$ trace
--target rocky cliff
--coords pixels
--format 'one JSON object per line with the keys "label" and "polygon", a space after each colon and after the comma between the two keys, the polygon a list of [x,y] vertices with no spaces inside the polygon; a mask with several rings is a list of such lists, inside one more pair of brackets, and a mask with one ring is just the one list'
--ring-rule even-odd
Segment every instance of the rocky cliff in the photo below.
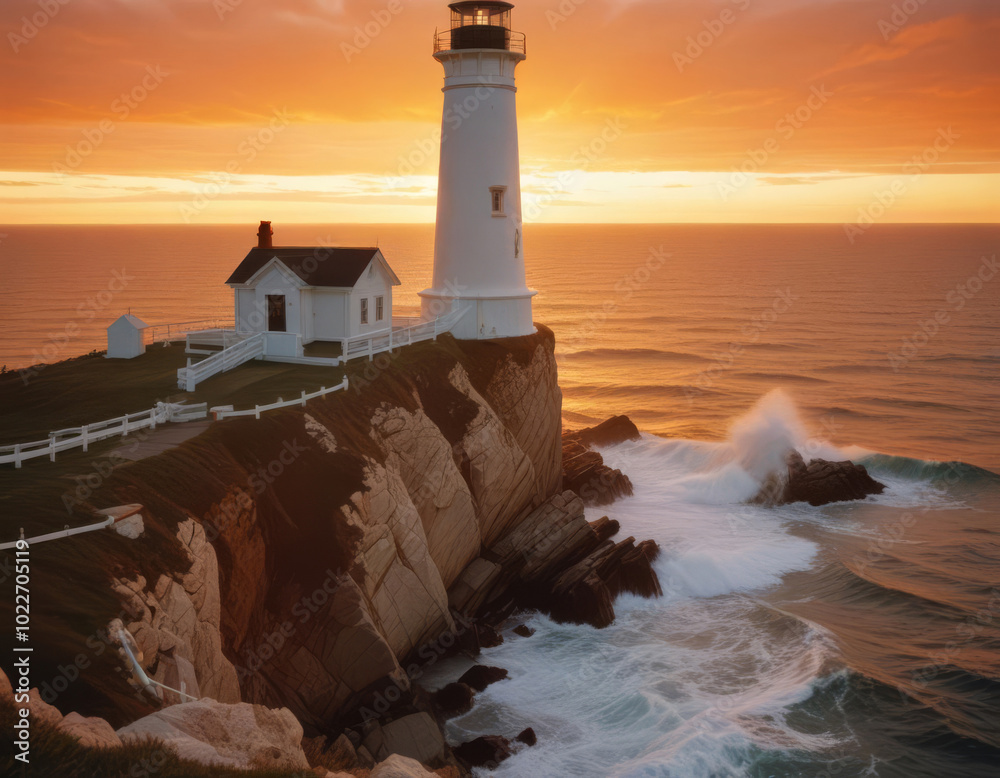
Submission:
{"label": "rocky cliff", "polygon": [[227,702],[244,701],[291,709],[309,732],[329,731],[341,715],[371,701],[389,685],[406,692],[411,682],[403,663],[443,635],[461,633],[454,616],[473,613],[487,598],[475,571],[496,566],[481,557],[531,516],[572,516],[578,534],[588,528],[577,503],[568,514],[561,492],[561,402],[551,333],[542,327],[536,336],[498,343],[462,343],[446,338],[354,367],[349,391],[262,418],[222,422],[182,447],[115,472],[94,501],[143,503],[147,532],[133,542],[141,546],[152,538],[173,535],[190,567],[114,578],[111,584],[151,678]]}

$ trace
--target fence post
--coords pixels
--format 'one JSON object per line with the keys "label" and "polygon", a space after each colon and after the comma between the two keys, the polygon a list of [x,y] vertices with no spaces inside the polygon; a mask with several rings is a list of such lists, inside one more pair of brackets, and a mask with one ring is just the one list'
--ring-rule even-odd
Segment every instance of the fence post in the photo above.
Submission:
{"label": "fence post", "polygon": [[82,429],[83,443],[82,449],[84,453],[88,453],[89,443],[89,425],[85,425]]}
{"label": "fence post", "polygon": [[22,465],[21,452],[21,445],[17,443],[14,447],[14,456],[15,468],[20,469]]}
{"label": "fence post", "polygon": [[123,418],[122,432],[122,436],[125,437],[128,435],[129,419],[128,413]]}
{"label": "fence post", "polygon": [[369,361],[373,361],[373,339],[369,337],[368,344],[368,351]]}
{"label": "fence post", "polygon": [[150,410],[150,421],[151,419],[150,428],[151,430],[155,430],[157,425],[156,409],[155,407]]}
{"label": "fence post", "polygon": [[302,407],[306,407],[306,392],[303,390],[301,394],[301,403]]}
{"label": "fence post", "polygon": [[260,407],[259,405],[255,405],[255,417],[258,421],[260,418]]}
{"label": "fence post", "polygon": [[56,442],[55,437],[55,433],[50,433],[49,438],[50,457],[50,462],[55,462],[56,447],[55,449]]}

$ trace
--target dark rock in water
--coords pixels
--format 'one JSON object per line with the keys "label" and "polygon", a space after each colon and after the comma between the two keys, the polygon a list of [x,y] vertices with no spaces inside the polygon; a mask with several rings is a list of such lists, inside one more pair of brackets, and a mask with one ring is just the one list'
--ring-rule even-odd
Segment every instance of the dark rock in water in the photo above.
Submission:
{"label": "dark rock in water", "polygon": [[528,727],[516,736],[515,740],[524,744],[530,747],[536,745],[537,741],[537,736],[532,727]]}
{"label": "dark rock in water", "polygon": [[445,719],[461,715],[469,711],[473,707],[474,689],[469,685],[460,681],[447,685],[432,695],[432,701],[437,712]]}
{"label": "dark rock in water", "polygon": [[598,540],[602,542],[616,535],[620,530],[620,524],[617,520],[613,520],[606,516],[591,522],[589,522]]}
{"label": "dark rock in water", "polygon": [[616,544],[606,540],[591,554],[566,570],[555,580],[548,595],[540,605],[558,621],[590,624],[598,628],[606,627],[614,621],[613,600],[622,592],[630,592],[646,597],[657,597],[663,594],[652,564],[660,550],[654,541],[648,540],[636,545],[633,537]]}
{"label": "dark rock in water", "polygon": [[484,648],[490,648],[498,646],[503,643],[503,637],[492,627],[486,624],[475,624],[476,633],[478,638],[479,647]]}
{"label": "dark rock in water", "polygon": [[453,753],[456,757],[470,767],[492,767],[512,756],[511,744],[508,739],[498,736],[483,736],[454,748]]}
{"label": "dark rock in water", "polygon": [[787,458],[787,473],[782,477],[772,477],[750,502],[768,505],[782,505],[797,502],[807,502],[815,507],[835,502],[860,500],[870,495],[881,494],[886,487],[871,477],[865,467],[849,461],[837,462],[815,459],[806,464],[801,455],[796,451],[791,451]]}
{"label": "dark rock in water", "polygon": [[578,440],[563,440],[563,486],[579,495],[587,505],[607,505],[620,497],[633,495],[633,489],[630,479],[619,470],[608,467],[599,453],[588,449]]}
{"label": "dark rock in water", "polygon": [[476,665],[470,669],[460,677],[459,684],[465,684],[476,691],[480,692],[486,689],[489,685],[508,678],[508,671],[502,668],[480,665]]}
{"label": "dark rock in water", "polygon": [[641,436],[637,428],[631,420],[625,415],[619,415],[611,418],[594,427],[572,432],[565,433],[563,437],[564,442],[568,440],[575,440],[586,446],[605,446],[632,440],[639,440]]}
{"label": "dark rock in water", "polygon": [[535,630],[530,628],[523,624],[516,626],[513,630],[513,632],[518,635],[525,638],[530,637],[535,634]]}
{"label": "dark rock in water", "polygon": [[633,495],[632,484],[626,475],[605,465],[602,456],[591,448],[640,439],[639,431],[627,416],[616,416],[592,428],[563,434],[563,486],[579,494],[587,505],[607,505],[620,497]]}

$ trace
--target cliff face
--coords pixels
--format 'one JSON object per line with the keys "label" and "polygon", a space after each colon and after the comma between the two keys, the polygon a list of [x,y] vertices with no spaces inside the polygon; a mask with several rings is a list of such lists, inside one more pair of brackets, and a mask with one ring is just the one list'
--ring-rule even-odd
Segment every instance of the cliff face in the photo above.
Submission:
{"label": "cliff face", "polygon": [[[344,711],[365,701],[376,683],[410,687],[400,662],[457,625],[448,604],[476,589],[476,571],[490,570],[481,553],[508,537],[529,516],[547,515],[561,482],[561,402],[551,333],[541,327],[537,335],[501,343],[459,343],[449,338],[408,348],[389,359],[353,366],[352,390],[260,419],[225,422],[178,449],[115,473],[101,499],[144,503],[146,520],[175,535],[192,564],[189,570],[164,570],[160,578],[115,579],[114,587],[151,674],[169,684],[197,685],[202,695],[290,708],[310,731],[326,728]],[[574,506],[576,532],[581,530],[582,506]]]}

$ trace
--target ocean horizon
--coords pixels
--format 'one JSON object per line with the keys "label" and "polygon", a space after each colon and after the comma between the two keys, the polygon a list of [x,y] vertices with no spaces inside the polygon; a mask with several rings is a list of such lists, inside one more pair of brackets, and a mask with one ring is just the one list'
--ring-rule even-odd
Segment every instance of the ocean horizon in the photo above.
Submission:
{"label": "ocean horizon", "polygon": [[[605,462],[630,476],[635,495],[585,513],[591,522],[606,514],[621,521],[623,535],[654,539],[663,551],[655,565],[665,596],[650,600],[626,594],[616,603],[617,620],[604,631],[529,615],[534,637],[484,650],[479,662],[508,669],[511,678],[477,695],[475,708],[446,724],[452,743],[532,725],[540,739],[488,774],[499,776],[854,776],[956,778],[995,776],[1000,760],[1000,503],[1000,276],[997,272],[998,225],[884,225],[849,243],[840,225],[550,225],[526,227],[524,242],[535,320],[554,330],[565,428],[586,427],[617,414],[630,416],[643,438],[602,449]],[[232,316],[232,292],[223,283],[253,244],[256,225],[172,226],[10,226],[0,251],[9,311],[0,323],[0,363],[15,371],[104,349],[106,324],[128,311],[152,325]],[[816,508],[803,503],[771,508],[747,503],[759,486],[745,473],[787,444],[812,457],[860,462],[888,489],[879,497]],[[276,225],[275,245],[378,245],[401,279],[395,312],[417,312],[417,292],[429,284],[433,255],[433,225]],[[432,689],[457,679],[469,661],[441,661],[423,680]]]}

